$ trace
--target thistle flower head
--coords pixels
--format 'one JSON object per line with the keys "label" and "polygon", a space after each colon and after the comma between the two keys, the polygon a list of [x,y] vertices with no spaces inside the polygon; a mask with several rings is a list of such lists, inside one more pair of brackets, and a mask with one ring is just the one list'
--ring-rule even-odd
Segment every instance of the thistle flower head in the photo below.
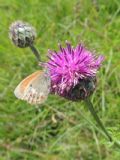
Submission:
{"label": "thistle flower head", "polygon": [[13,23],[12,23],[9,29],[9,36],[13,43],[17,46],[21,48],[24,48],[32,45],[36,37],[36,33],[34,28],[29,24],[21,21],[17,21]]}
{"label": "thistle flower head", "polygon": [[103,56],[97,56],[88,50],[81,44],[78,45],[74,48],[72,47],[70,43],[66,42],[66,46],[67,45],[64,49],[60,44],[60,49],[58,52],[49,50],[49,60],[47,64],[48,67],[50,72],[51,80],[51,92],[58,95],[62,96],[71,100],[77,100],[84,99],[92,93],[95,88],[96,80],[96,74],[98,70],[100,67],[101,63],[103,60],[104,59]]}

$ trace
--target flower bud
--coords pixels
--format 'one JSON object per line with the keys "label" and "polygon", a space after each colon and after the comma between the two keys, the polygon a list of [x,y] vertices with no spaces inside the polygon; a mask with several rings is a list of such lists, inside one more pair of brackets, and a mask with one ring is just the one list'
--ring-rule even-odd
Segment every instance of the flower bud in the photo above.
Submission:
{"label": "flower bud", "polygon": [[17,46],[21,48],[24,48],[32,45],[33,44],[36,37],[35,27],[34,29],[30,24],[20,21],[15,21],[17,22],[12,23],[9,29],[9,36],[13,43]]}

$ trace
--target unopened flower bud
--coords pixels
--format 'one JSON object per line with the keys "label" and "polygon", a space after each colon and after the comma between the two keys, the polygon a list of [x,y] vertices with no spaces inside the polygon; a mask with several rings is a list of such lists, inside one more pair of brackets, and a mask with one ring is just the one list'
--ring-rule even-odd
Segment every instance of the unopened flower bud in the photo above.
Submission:
{"label": "unopened flower bud", "polygon": [[34,29],[30,24],[20,21],[15,21],[17,22],[12,23],[9,30],[9,36],[13,43],[17,46],[21,48],[24,48],[32,45],[33,44],[36,37],[35,27]]}

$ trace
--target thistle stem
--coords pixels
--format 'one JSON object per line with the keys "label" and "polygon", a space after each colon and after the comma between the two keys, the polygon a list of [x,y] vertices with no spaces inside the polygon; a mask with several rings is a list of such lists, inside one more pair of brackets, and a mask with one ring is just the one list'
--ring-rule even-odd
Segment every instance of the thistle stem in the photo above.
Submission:
{"label": "thistle stem", "polygon": [[29,46],[36,58],[39,62],[41,62],[41,58],[39,53],[35,46],[31,45]]}
{"label": "thistle stem", "polygon": [[110,142],[111,141],[112,143],[113,140],[111,136],[109,134],[105,128],[103,124],[99,118],[94,108],[92,103],[91,102],[89,98],[88,97],[85,101],[86,105],[94,118],[98,124],[99,126],[108,138]]}

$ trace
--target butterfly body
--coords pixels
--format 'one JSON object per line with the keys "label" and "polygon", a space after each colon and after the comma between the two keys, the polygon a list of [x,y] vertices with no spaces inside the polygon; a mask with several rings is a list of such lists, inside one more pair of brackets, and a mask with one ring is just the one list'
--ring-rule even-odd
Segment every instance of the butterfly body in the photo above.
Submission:
{"label": "butterfly body", "polygon": [[47,98],[50,91],[50,81],[49,77],[46,72],[47,71],[36,71],[36,72],[30,75],[20,82],[20,83],[16,88],[14,92],[15,96],[19,99],[24,100],[31,104],[40,104],[44,102]]}

